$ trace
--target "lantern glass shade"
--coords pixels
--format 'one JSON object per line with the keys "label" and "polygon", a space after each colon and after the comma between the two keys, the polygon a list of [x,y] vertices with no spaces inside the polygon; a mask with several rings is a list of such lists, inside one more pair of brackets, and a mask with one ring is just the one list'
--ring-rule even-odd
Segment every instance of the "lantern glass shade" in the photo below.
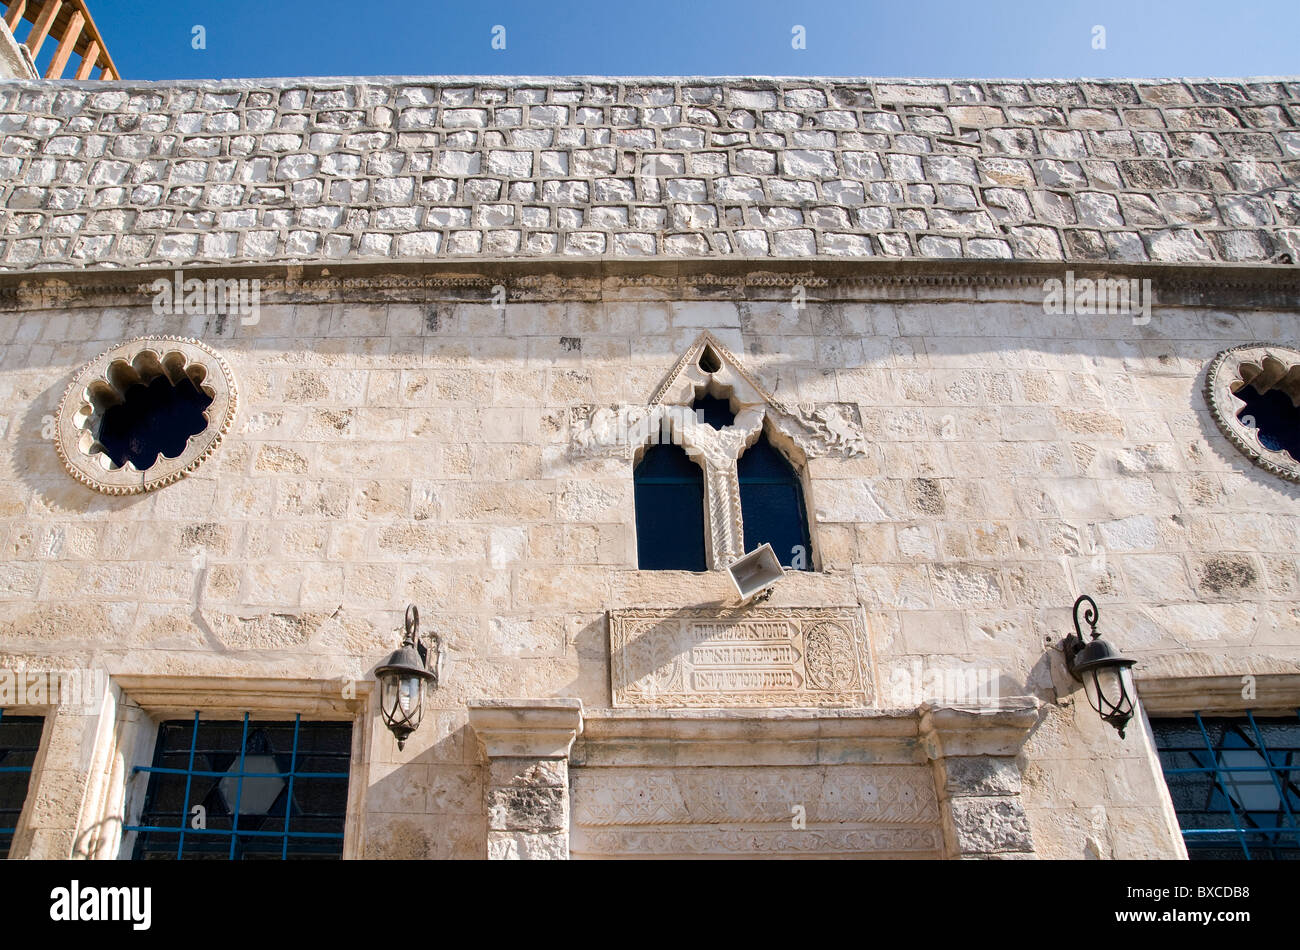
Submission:
{"label": "lantern glass shade", "polygon": [[1116,728],[1122,739],[1127,722],[1133,717],[1135,692],[1131,669],[1132,661],[1123,661],[1118,664],[1099,665],[1079,671],[1089,703],[1102,719]]}
{"label": "lantern glass shade", "polygon": [[402,675],[396,672],[390,672],[381,677],[381,711],[387,725],[397,738],[400,748],[404,747],[404,740],[421,724],[423,709],[423,680],[415,675]]}
{"label": "lantern glass shade", "polygon": [[400,749],[404,748],[405,739],[418,728],[422,719],[425,688],[427,682],[434,679],[434,673],[428,670],[415,647],[405,645],[391,656],[387,664],[377,670],[380,688],[380,710],[386,724],[397,740]]}
{"label": "lantern glass shade", "polygon": [[422,712],[423,688],[423,683],[418,677],[408,676],[399,678],[398,685],[398,705],[404,714],[408,716]]}

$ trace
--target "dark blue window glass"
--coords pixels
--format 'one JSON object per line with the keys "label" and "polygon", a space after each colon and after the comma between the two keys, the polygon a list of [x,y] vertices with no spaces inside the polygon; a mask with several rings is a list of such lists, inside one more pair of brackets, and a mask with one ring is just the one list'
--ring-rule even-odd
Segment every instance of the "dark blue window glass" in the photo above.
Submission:
{"label": "dark blue window glass", "polygon": [[1300,860],[1300,710],[1295,718],[1255,718],[1250,711],[1242,718],[1221,718],[1159,719],[1150,721],[1156,746],[1190,859],[1197,860]]}
{"label": "dark blue window glass", "polygon": [[32,771],[39,745],[43,721],[42,717],[9,715],[0,709],[0,860],[7,857],[28,791]]}
{"label": "dark blue window glass", "polygon": [[769,441],[765,432],[756,443],[745,451],[738,461],[738,474],[744,531],[744,546],[747,553],[766,543],[770,543],[782,566],[812,570],[812,551],[801,483],[792,465]]}
{"label": "dark blue window glass", "polygon": [[638,559],[638,568],[644,570],[681,570],[702,572],[706,570],[704,534],[704,485],[702,468],[688,457],[684,449],[676,445],[662,444],[649,447],[634,472],[634,482]]}
{"label": "dark blue window glass", "polygon": [[703,422],[718,430],[735,423],[735,414],[731,410],[729,400],[709,395],[698,397],[694,402],[692,407]]}
{"label": "dark blue window glass", "polygon": [[1291,398],[1278,389],[1271,389],[1261,395],[1251,384],[1238,389],[1234,395],[1245,401],[1246,406],[1238,412],[1237,418],[1250,427],[1256,429],[1262,447],[1274,451],[1284,451],[1300,462],[1300,411],[1292,402]]}
{"label": "dark blue window glass", "polygon": [[338,859],[342,854],[348,783],[352,726],[349,722],[259,721],[201,721],[197,712],[194,719],[161,723],[152,766],[137,768],[150,776],[139,824],[123,826],[125,832],[136,832],[134,859],[278,860],[295,858]]}
{"label": "dark blue window glass", "polygon": [[174,386],[166,376],[158,376],[148,384],[138,384],[128,387],[123,401],[105,410],[98,434],[99,440],[116,467],[130,461],[137,469],[144,470],[153,465],[159,454],[173,459],[182,454],[190,437],[203,431],[209,423],[203,413],[213,398],[199,389],[187,378],[183,378]]}

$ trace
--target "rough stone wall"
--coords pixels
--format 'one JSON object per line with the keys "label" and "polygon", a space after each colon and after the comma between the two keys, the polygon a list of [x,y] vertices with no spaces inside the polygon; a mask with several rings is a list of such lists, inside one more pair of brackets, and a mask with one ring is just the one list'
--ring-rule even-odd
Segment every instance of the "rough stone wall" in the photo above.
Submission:
{"label": "rough stone wall", "polygon": [[[604,300],[583,299],[576,281],[565,299],[525,299],[498,310],[470,291],[441,290],[418,302],[331,301],[328,294],[264,295],[260,322],[153,314],[146,299],[120,295],[0,314],[0,664],[106,664],[114,673],[362,679],[393,647],[408,600],[447,642],[447,662],[431,715],[400,754],[382,724],[374,722],[362,853],[373,856],[481,856],[485,776],[467,730],[465,706],[486,696],[577,697],[592,708],[610,705],[606,609],[726,603],[734,597],[725,573],[637,572],[630,463],[572,456],[567,422],[576,407],[644,402],[702,329],[713,331],[769,390],[791,401],[853,404],[870,448],[863,458],[813,459],[807,469],[817,573],[792,574],[777,585],[769,605],[863,604],[881,686],[901,669],[996,668],[1004,695],[1034,694],[1049,705],[1021,758],[1026,810],[1041,855],[1126,857],[1172,853],[1149,754],[1138,735],[1121,744],[1072,689],[1045,644],[1066,634],[1076,588],[1103,604],[1102,630],[1154,674],[1296,672],[1300,488],[1255,469],[1215,428],[1200,392],[1202,367],[1219,349],[1247,340],[1289,338],[1295,321],[1294,293],[1276,306],[1216,308],[1208,291],[1169,292],[1146,327],[1125,316],[1045,316],[1036,281],[916,286],[887,281],[820,290],[804,311],[792,310],[787,292],[754,290],[742,300],[690,300],[611,282]],[[146,495],[109,498],[67,476],[42,427],[75,369],[113,343],[148,333],[199,336],[227,358],[241,387],[240,418],[217,452],[188,479]]]}
{"label": "rough stone wall", "polygon": [[1192,262],[1300,262],[1300,84],[1293,80],[1034,82],[952,82],[852,79],[483,79],[399,78],[196,83],[7,82],[0,86],[0,268],[15,269],[247,262],[532,257],[677,258],[991,258]]}

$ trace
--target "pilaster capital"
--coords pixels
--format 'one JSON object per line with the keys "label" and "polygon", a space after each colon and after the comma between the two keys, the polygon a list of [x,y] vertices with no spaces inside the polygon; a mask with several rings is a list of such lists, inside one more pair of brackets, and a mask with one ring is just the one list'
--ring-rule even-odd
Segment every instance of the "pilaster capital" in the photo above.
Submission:
{"label": "pilaster capital", "polygon": [[930,759],[936,760],[954,756],[1015,756],[1029,735],[1030,729],[1038,722],[1039,700],[1031,696],[1005,697],[995,704],[922,705],[919,709],[920,717],[919,735],[923,748]]}
{"label": "pilaster capital", "polygon": [[574,741],[583,728],[582,703],[578,698],[557,698],[553,699],[488,699],[468,706],[468,717],[477,739],[482,757],[488,759],[507,757],[532,758],[567,758]]}

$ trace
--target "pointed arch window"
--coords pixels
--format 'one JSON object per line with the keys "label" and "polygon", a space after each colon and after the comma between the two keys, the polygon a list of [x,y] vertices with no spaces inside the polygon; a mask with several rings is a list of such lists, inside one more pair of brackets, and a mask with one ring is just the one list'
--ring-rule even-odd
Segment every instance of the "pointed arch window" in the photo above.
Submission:
{"label": "pointed arch window", "polygon": [[792,465],[778,449],[771,444],[765,431],[740,457],[737,466],[744,535],[744,549],[749,552],[768,542],[783,566],[812,571],[812,556],[809,527],[800,478]]}
{"label": "pointed arch window", "polygon": [[703,471],[678,444],[657,444],[649,447],[634,471],[634,494],[639,570],[679,570],[701,572],[706,571],[704,504],[705,498]]}
{"label": "pointed arch window", "polygon": [[722,572],[765,544],[771,544],[781,565],[797,570],[816,571],[804,460],[832,455],[857,456],[868,454],[856,408],[849,404],[797,404],[774,396],[707,330],[681,357],[644,407],[593,408],[573,436],[579,455],[598,452],[598,446],[618,444],[620,456],[632,456],[638,568]]}

